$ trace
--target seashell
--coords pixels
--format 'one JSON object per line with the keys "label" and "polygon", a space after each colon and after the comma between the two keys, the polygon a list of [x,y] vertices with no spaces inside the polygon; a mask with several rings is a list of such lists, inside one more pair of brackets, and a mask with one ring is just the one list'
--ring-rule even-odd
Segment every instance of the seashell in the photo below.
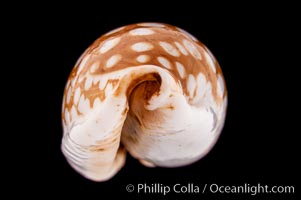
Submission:
{"label": "seashell", "polygon": [[181,29],[170,25],[158,23],[140,23],[122,27],[105,34],[94,42],[83,54],[79,59],[71,73],[64,92],[62,115],[64,133],[62,141],[62,151],[70,165],[86,178],[96,181],[106,181],[115,175],[125,163],[127,151],[145,166],[174,167],[185,166],[197,161],[207,154],[217,141],[224,124],[227,104],[227,92],[222,72],[217,61],[207,48],[193,36]]}

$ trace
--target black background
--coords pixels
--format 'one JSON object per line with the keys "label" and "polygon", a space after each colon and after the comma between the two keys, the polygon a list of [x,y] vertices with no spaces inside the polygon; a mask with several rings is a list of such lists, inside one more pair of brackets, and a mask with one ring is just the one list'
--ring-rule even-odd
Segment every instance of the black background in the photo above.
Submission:
{"label": "black background", "polygon": [[[129,6],[117,12],[102,6],[91,5],[77,9],[54,6],[48,11],[41,9],[36,10],[34,15],[23,20],[35,31],[21,29],[27,39],[26,44],[35,48],[33,54],[23,61],[30,66],[30,70],[24,70],[24,73],[29,73],[30,97],[22,97],[30,103],[25,110],[33,116],[25,126],[31,129],[30,139],[26,141],[27,161],[20,164],[26,166],[21,173],[26,175],[20,187],[28,186],[32,188],[25,193],[47,196],[83,196],[87,198],[106,199],[107,194],[114,197],[120,194],[131,199],[144,199],[147,194],[128,193],[125,189],[125,185],[143,183],[150,184],[159,183],[171,186],[177,183],[184,185],[188,183],[199,185],[216,183],[221,185],[266,184],[271,185],[294,185],[298,194],[297,179],[299,169],[300,154],[297,150],[297,135],[301,132],[297,128],[300,107],[297,96],[300,92],[296,69],[301,65],[295,60],[298,50],[293,50],[297,41],[293,38],[297,34],[295,28],[298,24],[297,14],[293,9],[280,5],[263,6],[239,5],[239,9],[232,8],[231,10],[222,7],[221,11],[214,6],[193,6],[161,7],[160,4],[153,5],[149,2],[142,2],[137,8]],[[80,176],[68,165],[61,152],[60,145],[62,134],[61,117],[61,106],[63,95],[63,90],[69,74],[79,56],[93,41],[103,34],[117,27],[138,22],[162,22],[180,27],[194,35],[208,47],[218,60],[225,76],[228,92],[228,108],[225,126],[216,145],[207,156],[194,164],[186,167],[168,169],[162,168],[146,168],[129,156],[125,165],[119,173],[107,182],[95,183]],[[226,197],[242,199],[252,196],[233,194],[208,194],[176,194],[165,196],[158,194],[154,195],[155,199],[165,199],[175,195],[174,199],[222,199]],[[255,197],[288,199],[297,195],[285,194],[264,195],[260,194]],[[37,71],[41,72],[39,76],[34,75]],[[39,89],[42,84],[44,89]]]}

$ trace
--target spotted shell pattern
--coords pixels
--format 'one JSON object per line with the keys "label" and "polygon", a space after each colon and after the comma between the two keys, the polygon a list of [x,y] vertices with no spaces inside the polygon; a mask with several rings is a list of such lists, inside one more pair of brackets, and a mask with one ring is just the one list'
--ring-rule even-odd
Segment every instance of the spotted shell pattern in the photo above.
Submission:
{"label": "spotted shell pattern", "polygon": [[[62,112],[62,119],[64,131],[62,150],[71,166],[84,176],[92,180],[101,181],[107,180],[119,171],[124,164],[126,150],[134,157],[138,159],[146,166],[154,166],[175,167],[189,164],[203,157],[212,147],[216,141],[224,123],[227,104],[227,93],[225,83],[221,69],[217,61],[208,49],[192,35],[181,29],[170,25],[158,23],[138,23],[116,29],[104,35],[95,41],[83,54],[79,59],[72,71],[67,82],[64,93]],[[172,147],[164,149],[164,143],[154,142],[158,136],[149,138],[144,134],[153,127],[144,125],[152,121],[157,120],[156,124],[160,124],[157,114],[151,113],[160,110],[161,114],[180,113],[175,111],[180,109],[177,102],[185,100],[190,109],[200,110],[208,115],[210,127],[209,135],[213,135],[203,149],[194,154],[193,150],[180,158],[172,156],[178,152],[168,152],[173,147],[173,143],[165,142]],[[141,111],[141,107],[151,105],[150,101],[157,97],[161,96],[166,93],[170,94],[161,99],[176,98],[159,106]],[[167,134],[175,125],[166,125],[178,123],[173,121],[154,128],[161,135]],[[158,153],[152,154],[154,148],[159,148],[163,152],[167,152],[165,156],[157,158]],[[176,146],[183,145],[179,150],[185,152],[185,146],[179,141],[175,141]],[[178,161],[190,156],[195,158],[188,161]],[[136,102],[137,98],[143,99],[142,104]],[[163,93],[163,87],[164,83],[166,87],[165,91],[170,91]],[[185,126],[181,129],[185,135]],[[189,137],[189,130],[185,138]],[[144,111],[148,114],[140,114]],[[204,137],[196,135],[192,137]],[[132,109],[131,105],[137,106]],[[173,140],[172,136],[168,141]],[[128,133],[134,131],[138,133]]]}

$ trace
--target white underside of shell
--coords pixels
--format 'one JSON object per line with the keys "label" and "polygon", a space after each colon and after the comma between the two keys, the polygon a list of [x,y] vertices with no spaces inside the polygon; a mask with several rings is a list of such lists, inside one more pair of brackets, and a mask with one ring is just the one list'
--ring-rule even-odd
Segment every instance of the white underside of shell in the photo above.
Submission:
{"label": "white underside of shell", "polygon": [[[87,108],[86,114],[82,116],[78,116],[74,123],[69,124],[64,127],[65,132],[62,145],[62,149],[70,164],[79,172],[87,178],[97,181],[103,181],[110,178],[124,165],[126,152],[120,146],[120,142],[124,145],[127,151],[134,157],[138,159],[147,166],[153,166],[176,167],[190,164],[196,161],[202,157],[212,148],[218,137],[225,118],[226,100],[222,105],[217,106],[213,99],[211,92],[211,86],[204,81],[204,88],[209,87],[209,89],[205,89],[197,102],[192,106],[188,103],[188,98],[183,94],[182,87],[166,69],[152,65],[141,65],[113,72],[109,77],[118,77],[119,81],[119,85],[113,89],[106,90],[106,99],[95,106],[91,109]],[[135,79],[153,73],[158,74],[161,80],[159,92],[155,94],[146,102],[143,99],[144,88],[149,80],[144,80],[132,88],[131,95],[127,94],[129,87],[132,87],[132,83]],[[91,79],[106,80],[106,75],[97,75]]]}

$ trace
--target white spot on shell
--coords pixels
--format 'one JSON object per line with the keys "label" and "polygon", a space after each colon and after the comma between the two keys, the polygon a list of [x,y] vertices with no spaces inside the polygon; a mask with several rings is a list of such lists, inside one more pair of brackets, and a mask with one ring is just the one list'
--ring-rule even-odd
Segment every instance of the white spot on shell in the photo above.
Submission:
{"label": "white spot on shell", "polygon": [[205,75],[203,73],[199,73],[196,81],[197,83],[196,99],[199,99],[203,97],[205,93],[206,89],[206,81],[207,83]]}
{"label": "white spot on shell", "polygon": [[176,57],[180,56],[180,55],[179,51],[170,44],[166,42],[161,42],[163,41],[159,42],[159,44],[165,51],[171,55]]}
{"label": "white spot on shell", "polygon": [[154,34],[154,31],[150,30],[152,29],[144,28],[138,28],[133,30],[132,31],[131,29],[130,34],[134,36],[141,35],[149,35]]}
{"label": "white spot on shell", "polygon": [[100,81],[99,85],[99,89],[102,90],[103,90],[107,83],[107,79],[106,78],[102,78]]}
{"label": "white spot on shell", "polygon": [[224,92],[224,83],[223,79],[221,75],[218,75],[217,90],[218,95],[221,97],[223,96]]}
{"label": "white spot on shell", "polygon": [[132,50],[136,51],[137,52],[141,52],[151,50],[153,47],[153,45],[149,43],[145,42],[138,42],[140,43],[136,43],[131,46]]}
{"label": "white spot on shell", "polygon": [[74,96],[74,100],[73,101],[75,105],[78,103],[81,93],[81,91],[80,87],[78,87],[75,92]]}
{"label": "white spot on shell", "polygon": [[147,55],[140,55],[136,58],[137,60],[137,61],[141,63],[145,63],[145,62],[149,61],[150,57]]}
{"label": "white spot on shell", "polygon": [[211,68],[214,73],[216,73],[216,68],[214,63],[214,59],[211,54],[206,52],[205,54],[206,60],[208,64]]}
{"label": "white spot on shell", "polygon": [[189,41],[185,39],[184,38],[183,43],[185,47],[189,52],[190,54],[196,58],[201,60],[202,58],[201,53],[200,53],[195,45]]}
{"label": "white spot on shell", "polygon": [[187,90],[189,94],[189,97],[192,98],[194,94],[194,92],[196,88],[196,81],[193,75],[191,74],[189,74],[187,81]]}
{"label": "white spot on shell", "polygon": [[78,110],[82,113],[84,114],[88,112],[90,109],[89,100],[87,99],[85,99],[84,95],[81,95],[78,106]]}
{"label": "white spot on shell", "polygon": [[206,82],[205,95],[206,101],[208,102],[212,101],[213,97],[212,92],[212,85],[210,81],[208,81]]}
{"label": "white spot on shell", "polygon": [[122,57],[120,54],[115,54],[117,55],[114,55],[108,59],[107,64],[106,62],[106,67],[109,68],[111,68],[112,67],[120,61]]}
{"label": "white spot on shell", "polygon": [[94,63],[90,66],[90,72],[92,73],[96,72],[97,68],[98,70],[99,64],[100,63],[96,62]]}
{"label": "white spot on shell", "polygon": [[[192,100],[191,104],[192,104],[198,107],[208,107],[208,108],[213,106],[214,107],[216,106],[214,96],[213,98],[212,91],[212,87],[211,82],[206,80],[205,76],[203,77],[198,77],[197,80],[198,81],[206,82],[204,84],[200,85],[200,82],[197,83],[198,85],[196,93],[196,95]],[[200,79],[205,78],[202,80]]]}
{"label": "white spot on shell", "polygon": [[71,99],[71,87],[69,87],[67,93],[66,102],[69,103]]}
{"label": "white spot on shell", "polygon": [[92,86],[92,81],[93,81],[91,77],[87,77],[85,82],[84,89],[87,90]]}
{"label": "white spot on shell", "polygon": [[104,42],[104,43],[100,49],[101,50],[99,50],[101,54],[105,53],[117,45],[120,41],[120,37],[116,37],[118,38],[114,38]]}
{"label": "white spot on shell", "polygon": [[186,35],[186,36],[195,41],[198,41],[196,37],[193,36],[193,35],[186,31],[182,29],[177,27],[178,30]]}
{"label": "white spot on shell", "polygon": [[185,70],[184,66],[180,63],[179,62],[175,62],[177,70],[179,74],[182,79],[184,78],[186,73]]}
{"label": "white spot on shell", "polygon": [[188,54],[188,53],[185,49],[180,43],[176,42],[175,43],[177,47],[183,55],[187,56]]}
{"label": "white spot on shell", "polygon": [[213,94],[212,88],[213,88],[211,83],[212,82],[208,81],[206,83],[205,93],[204,94],[204,98],[202,100],[202,105],[206,106],[204,107],[208,107],[212,106],[214,107],[216,106],[216,102],[214,97]]}
{"label": "white spot on shell", "polygon": [[113,88],[112,84],[107,84],[105,90],[105,95],[108,96],[113,92]]}
{"label": "white spot on shell", "polygon": [[169,69],[171,69],[171,65],[169,61],[170,60],[165,59],[167,58],[162,57],[158,57],[157,59],[159,62],[160,63],[166,68]]}
{"label": "white spot on shell", "polygon": [[73,122],[77,117],[77,112],[75,106],[73,105],[71,109],[71,116]]}
{"label": "white spot on shell", "polygon": [[138,25],[142,26],[153,27],[165,27],[165,25],[158,23],[139,23]]}

